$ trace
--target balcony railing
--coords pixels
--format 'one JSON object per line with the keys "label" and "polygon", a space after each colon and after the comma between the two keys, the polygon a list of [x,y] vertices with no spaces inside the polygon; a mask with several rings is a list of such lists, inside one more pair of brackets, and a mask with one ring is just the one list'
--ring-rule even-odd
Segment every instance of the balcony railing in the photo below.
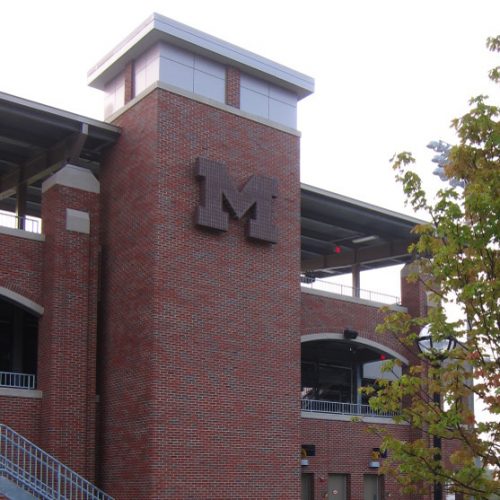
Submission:
{"label": "balcony railing", "polygon": [[311,278],[302,274],[300,278],[302,287],[334,293],[338,295],[353,297],[386,304],[391,304],[400,305],[401,301],[399,297],[375,291],[363,289],[355,289],[354,287],[325,280],[316,278]]}
{"label": "balcony railing", "polygon": [[8,372],[0,371],[0,387],[3,387],[19,389],[28,389],[32,390],[36,388],[36,376],[32,374],[17,373],[13,372]]}
{"label": "balcony railing", "polygon": [[12,213],[4,211],[0,211],[0,226],[11,228],[24,230],[25,231],[34,233],[41,234],[41,219],[34,217],[19,217]]}
{"label": "balcony railing", "polygon": [[395,414],[391,412],[380,412],[373,410],[370,406],[365,404],[349,403],[319,400],[303,399],[301,401],[301,410],[307,412],[329,414],[334,414],[358,416],[366,416],[390,418],[394,416]]}

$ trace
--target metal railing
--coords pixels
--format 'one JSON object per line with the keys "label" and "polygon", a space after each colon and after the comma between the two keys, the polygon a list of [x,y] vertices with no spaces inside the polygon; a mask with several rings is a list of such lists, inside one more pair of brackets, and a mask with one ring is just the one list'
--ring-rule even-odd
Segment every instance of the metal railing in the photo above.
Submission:
{"label": "metal railing", "polygon": [[323,279],[313,278],[303,275],[301,275],[300,279],[302,287],[334,293],[339,295],[353,297],[386,304],[392,304],[401,305],[401,299],[397,296],[387,294],[375,291],[363,289],[355,289],[354,287],[342,284],[331,282]]}
{"label": "metal railing", "polygon": [[0,477],[2,475],[28,492],[38,499],[49,500],[114,500],[110,496],[54,458],[6,425],[0,423]]}
{"label": "metal railing", "polygon": [[0,371],[0,387],[14,388],[19,389],[31,389],[31,390],[36,388],[36,375],[32,374],[28,374],[12,372],[8,372]]}
{"label": "metal railing", "polygon": [[8,212],[4,211],[0,211],[0,226],[8,227],[9,228],[20,229],[25,231],[34,233],[41,234],[41,219],[34,217],[27,216],[23,217],[17,216],[13,213]]}
{"label": "metal railing", "polygon": [[373,410],[370,406],[365,404],[347,403],[321,400],[301,399],[301,410],[308,412],[346,415],[359,416],[368,416],[390,418],[396,414],[392,412],[381,412]]}

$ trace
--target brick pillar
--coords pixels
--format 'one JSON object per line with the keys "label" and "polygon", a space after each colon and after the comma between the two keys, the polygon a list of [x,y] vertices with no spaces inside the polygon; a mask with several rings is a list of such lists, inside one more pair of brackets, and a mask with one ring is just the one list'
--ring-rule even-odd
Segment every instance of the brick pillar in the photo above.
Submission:
{"label": "brick pillar", "polygon": [[226,69],[226,104],[238,108],[240,107],[240,70],[229,65]]}
{"label": "brick pillar", "polygon": [[[158,88],[116,119],[123,132],[102,168],[103,317],[102,376],[102,473],[104,489],[117,498],[238,499],[298,498],[300,493],[299,389],[300,371],[299,315],[300,311],[300,197],[298,136]],[[195,169],[199,157],[215,163],[224,163],[230,181],[239,188],[255,176],[277,179],[277,197],[272,200],[272,221],[278,229],[276,245],[247,238],[249,220],[230,219],[226,232],[195,225],[195,215],[203,199],[203,182]]]}
{"label": "brick pillar", "polygon": [[39,388],[43,393],[41,412],[41,443],[43,448],[67,465],[92,480],[95,472],[95,361],[97,288],[99,183],[90,171],[72,165],[68,165],[42,184],[42,214],[44,231],[46,240],[44,249],[43,302],[45,312],[40,321],[39,340]]}
{"label": "brick pillar", "polygon": [[124,100],[124,104],[126,104],[133,99],[135,94],[134,83],[134,66],[133,62],[129,62],[125,68],[124,73],[125,91]]}

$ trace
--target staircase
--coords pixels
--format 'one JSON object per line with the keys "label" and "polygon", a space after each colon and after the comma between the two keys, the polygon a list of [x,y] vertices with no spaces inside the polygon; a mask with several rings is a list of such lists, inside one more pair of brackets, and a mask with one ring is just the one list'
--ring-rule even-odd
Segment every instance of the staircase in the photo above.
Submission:
{"label": "staircase", "polygon": [[[18,498],[25,498],[27,492],[33,499],[50,500],[113,500],[113,498],[79,475],[6,425],[0,424],[0,479],[8,480],[18,491],[24,494]],[[3,493],[0,489],[0,500],[7,495],[10,500],[15,500],[15,496]]]}

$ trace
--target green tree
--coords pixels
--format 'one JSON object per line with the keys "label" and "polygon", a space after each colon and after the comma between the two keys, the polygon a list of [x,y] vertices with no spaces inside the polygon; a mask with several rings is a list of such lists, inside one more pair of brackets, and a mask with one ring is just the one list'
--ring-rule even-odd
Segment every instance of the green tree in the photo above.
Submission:
{"label": "green tree", "polygon": [[[425,191],[420,178],[411,168],[414,160],[410,153],[400,153],[393,158],[393,166],[409,203],[415,210],[424,211],[430,223],[414,228],[419,240],[411,247],[418,269],[410,279],[422,282],[429,294],[433,304],[426,317],[412,318],[406,313],[391,313],[379,329],[381,333],[396,335],[405,344],[415,347],[419,332],[424,325],[429,325],[434,342],[452,338],[459,340],[456,347],[444,355],[434,351],[420,358],[396,382],[380,381],[377,393],[369,388],[363,389],[372,396],[370,403],[375,409],[401,411],[396,420],[409,423],[416,429],[415,438],[411,443],[398,440],[380,428],[375,431],[383,434],[383,446],[389,453],[385,471],[397,471],[397,476],[406,491],[428,490],[433,483],[447,484],[454,491],[480,499],[485,499],[500,492],[500,343],[499,326],[500,176],[500,107],[490,104],[484,95],[470,99],[470,111],[451,123],[458,137],[457,143],[449,150],[444,170],[452,185],[444,184],[431,202]],[[433,444],[433,436],[440,437],[444,449],[452,449],[449,463],[442,460]],[[473,395],[484,410],[479,422],[468,404]],[[450,319],[446,311],[451,302],[461,309],[460,319]],[[500,37],[487,39],[489,50],[500,53]],[[500,67],[496,67],[488,75],[497,84],[500,80]],[[441,405],[432,394],[440,394]]]}

